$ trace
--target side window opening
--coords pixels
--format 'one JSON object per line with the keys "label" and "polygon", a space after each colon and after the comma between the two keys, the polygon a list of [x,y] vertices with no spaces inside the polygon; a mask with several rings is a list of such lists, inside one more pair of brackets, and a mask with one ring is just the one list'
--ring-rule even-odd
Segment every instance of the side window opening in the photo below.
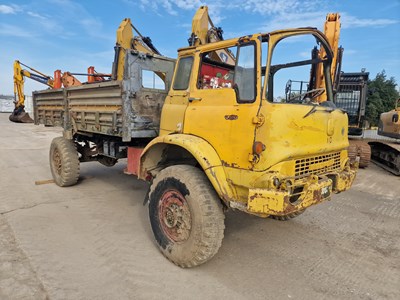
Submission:
{"label": "side window opening", "polygon": [[254,44],[246,44],[246,45],[220,49],[203,53],[201,56],[201,64],[197,84],[197,89],[215,89],[228,88],[235,89],[237,94],[237,99],[239,103],[246,102],[254,102],[255,98],[255,48]]}
{"label": "side window opening", "polygon": [[155,89],[164,90],[166,89],[164,81],[153,71],[149,70],[142,69],[142,87],[144,88]]}
{"label": "side window opening", "polygon": [[255,46],[252,44],[247,44],[247,45],[239,47],[238,52],[238,56],[239,58],[235,70],[234,82],[238,89],[240,102],[254,102],[255,98]]}
{"label": "side window opening", "polygon": [[202,55],[200,71],[197,87],[201,89],[232,88],[235,63],[235,57],[233,53],[236,52],[236,47],[232,48],[221,49],[216,51],[207,52]]}
{"label": "side window opening", "polygon": [[187,56],[189,57],[184,57],[180,58],[174,80],[173,87],[174,90],[185,90],[188,88],[189,84],[190,78],[193,62],[193,57],[191,56]]}
{"label": "side window opening", "polygon": [[261,65],[262,63],[261,70],[261,75],[262,91],[264,90],[264,86],[265,76],[266,65],[268,53],[268,40],[266,39],[267,40],[263,40],[261,46]]}

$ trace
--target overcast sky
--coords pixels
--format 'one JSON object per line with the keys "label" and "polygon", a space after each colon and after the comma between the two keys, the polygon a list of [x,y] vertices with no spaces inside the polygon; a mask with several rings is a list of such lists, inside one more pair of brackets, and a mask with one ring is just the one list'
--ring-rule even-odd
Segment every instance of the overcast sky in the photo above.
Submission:
{"label": "overcast sky", "polygon": [[[191,20],[197,8],[201,5],[208,5],[214,23],[223,28],[225,39],[258,32],[266,32],[282,28],[313,26],[322,29],[326,14],[330,12],[340,12],[342,21],[342,27],[340,43],[345,49],[342,71],[355,72],[365,67],[373,77],[383,69],[400,84],[400,0],[362,1],[337,0],[333,1],[325,0],[230,0],[196,1],[180,0],[176,1],[164,0],[127,0],[105,1],[40,0],[22,1],[0,1],[0,94],[13,94],[13,61],[17,59],[49,75],[57,69],[74,72],[85,72],[88,66],[94,65],[97,71],[106,73],[111,72],[111,66],[114,56],[115,33],[122,19],[129,17],[142,34],[150,37],[162,54],[176,58],[176,49],[187,46],[187,40],[190,34]],[[25,90],[27,95],[33,90],[46,88],[45,86],[28,79]]]}

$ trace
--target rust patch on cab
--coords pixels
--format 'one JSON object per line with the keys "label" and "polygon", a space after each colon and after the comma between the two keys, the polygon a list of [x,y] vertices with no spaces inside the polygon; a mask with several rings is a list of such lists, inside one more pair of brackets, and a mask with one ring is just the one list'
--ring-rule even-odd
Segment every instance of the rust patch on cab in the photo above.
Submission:
{"label": "rust patch on cab", "polygon": [[224,116],[225,120],[232,120],[230,121],[237,120],[238,119],[238,115],[226,115]]}

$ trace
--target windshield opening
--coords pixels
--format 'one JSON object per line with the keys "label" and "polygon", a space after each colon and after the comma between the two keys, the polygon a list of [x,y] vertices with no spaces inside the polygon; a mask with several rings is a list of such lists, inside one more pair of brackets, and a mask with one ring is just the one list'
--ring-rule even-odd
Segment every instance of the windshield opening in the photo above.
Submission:
{"label": "windshield opening", "polygon": [[[303,34],[287,37],[278,42],[273,50],[266,91],[266,97],[269,102],[295,104],[315,104],[319,102],[328,101],[324,74],[329,73],[330,61],[325,54],[323,58],[319,53],[320,43],[312,34]],[[263,67],[263,73],[265,73],[265,67]]]}

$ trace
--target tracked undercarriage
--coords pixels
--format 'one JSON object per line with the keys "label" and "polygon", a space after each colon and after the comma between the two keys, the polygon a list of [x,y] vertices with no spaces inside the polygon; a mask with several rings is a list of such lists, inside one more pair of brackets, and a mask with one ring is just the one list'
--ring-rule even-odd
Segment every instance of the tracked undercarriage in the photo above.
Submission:
{"label": "tracked undercarriage", "polygon": [[383,142],[374,141],[368,143],[371,147],[371,157],[373,162],[378,165],[392,173],[400,177],[400,144],[396,143],[387,143]]}
{"label": "tracked undercarriage", "polygon": [[353,140],[349,140],[348,154],[351,161],[352,162],[356,161],[358,156],[359,158],[359,167],[364,168],[368,167],[369,164],[371,159],[371,149],[370,145],[366,142],[362,140],[358,140],[352,139]]}

